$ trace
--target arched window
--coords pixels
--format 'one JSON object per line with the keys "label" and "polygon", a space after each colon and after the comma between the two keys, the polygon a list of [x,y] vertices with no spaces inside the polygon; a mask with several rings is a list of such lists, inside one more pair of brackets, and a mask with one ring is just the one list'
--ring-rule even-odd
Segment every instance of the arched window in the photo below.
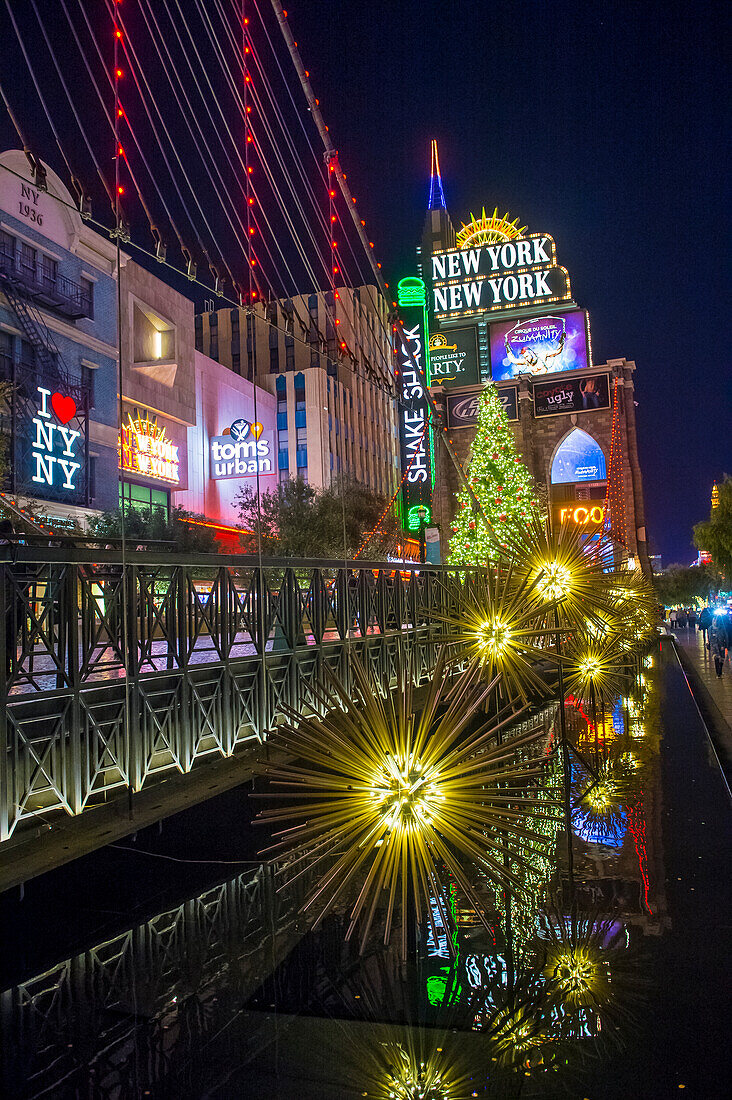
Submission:
{"label": "arched window", "polygon": [[598,481],[605,480],[607,476],[605,455],[598,443],[589,435],[581,429],[575,428],[563,440],[556,451],[551,468],[551,484],[562,484],[586,481]]}

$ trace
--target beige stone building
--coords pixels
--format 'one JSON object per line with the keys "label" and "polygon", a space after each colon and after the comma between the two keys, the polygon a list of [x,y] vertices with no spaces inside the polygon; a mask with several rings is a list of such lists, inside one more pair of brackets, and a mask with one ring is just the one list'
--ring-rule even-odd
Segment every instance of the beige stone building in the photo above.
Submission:
{"label": "beige stone building", "polygon": [[[613,444],[613,405],[617,380],[617,438],[615,442],[617,500],[622,506],[622,515],[616,515],[612,528],[623,538],[625,550],[645,568],[647,564],[647,543],[641,475],[637,451],[633,377],[635,362],[618,358],[582,371],[582,378],[607,379],[609,407],[549,415],[535,415],[543,406],[534,399],[537,380],[528,375],[520,376],[513,384],[497,383],[496,388],[502,398],[519,452],[539,487],[543,490],[555,522],[578,523],[590,531],[603,522]],[[433,388],[433,396],[449,427],[451,444],[462,464],[468,463],[475,432],[476,399],[484,386]],[[458,475],[441,446],[435,453],[436,467],[433,516],[443,532],[448,532],[454,514]],[[560,384],[571,384],[573,374],[568,372],[560,377]],[[583,463],[577,472],[576,457]]]}
{"label": "beige stone building", "polygon": [[350,476],[386,497],[394,493],[399,477],[397,410],[390,383],[393,355],[387,304],[373,286],[308,294],[257,306],[254,310],[224,309],[196,315],[196,349],[274,395],[277,401],[277,456],[279,481],[300,476],[316,487],[325,487],[338,475]]}

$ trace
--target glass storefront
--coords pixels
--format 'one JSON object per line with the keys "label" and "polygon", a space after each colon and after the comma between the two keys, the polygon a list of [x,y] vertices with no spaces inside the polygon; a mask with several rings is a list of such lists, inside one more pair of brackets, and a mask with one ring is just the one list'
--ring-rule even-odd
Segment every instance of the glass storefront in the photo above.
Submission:
{"label": "glass storefront", "polygon": [[149,486],[125,481],[120,483],[119,490],[120,507],[125,509],[132,508],[141,511],[159,507],[163,508],[167,519],[170,511],[170,491]]}

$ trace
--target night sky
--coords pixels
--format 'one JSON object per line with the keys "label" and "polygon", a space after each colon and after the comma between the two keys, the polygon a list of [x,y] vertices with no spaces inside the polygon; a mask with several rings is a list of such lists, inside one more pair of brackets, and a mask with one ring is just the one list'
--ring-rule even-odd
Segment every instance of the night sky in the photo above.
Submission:
{"label": "night sky", "polygon": [[426,0],[335,4],[330,0],[294,0],[287,11],[340,157],[383,262],[394,280],[411,272],[426,206],[430,138],[437,137],[448,208],[456,225],[483,206],[509,211],[532,231],[547,231],[556,239],[558,261],[569,270],[576,302],[589,309],[595,362],[620,357],[634,360],[639,439],[649,534],[667,563],[692,560],[691,525],[708,516],[711,482],[732,467],[729,349],[724,336],[728,233],[722,114],[727,84],[720,47],[728,31],[722,3],[587,2],[441,2]]}
{"label": "night sky", "polygon": [[[588,2],[566,0],[476,3],[465,0],[370,0],[292,0],[288,16],[345,171],[389,282],[413,272],[427,202],[430,138],[437,137],[448,208],[457,226],[484,206],[519,217],[529,230],[553,234],[559,263],[569,269],[575,301],[589,310],[595,363],[622,356],[634,361],[639,439],[649,535],[666,563],[692,561],[691,525],[708,516],[711,483],[732,468],[730,439],[729,354],[724,329],[728,234],[722,113],[728,87],[720,49],[728,32],[722,3]],[[64,169],[24,71],[24,63],[1,8],[4,86],[34,145],[55,169]],[[94,103],[78,83],[85,127],[109,164],[107,140],[93,118]],[[40,59],[43,46],[27,5],[13,0],[12,7],[28,31],[31,55]],[[61,9],[40,4],[51,39],[64,51]],[[85,8],[103,44],[112,39],[102,0]],[[141,53],[152,56],[135,0],[126,5]],[[6,116],[0,111],[1,147],[19,144]],[[82,78],[77,63],[67,65],[66,77],[72,89]],[[80,162],[87,156],[77,136],[71,150]],[[49,99],[55,108],[62,98],[50,83]],[[258,0],[270,15],[269,0]]]}

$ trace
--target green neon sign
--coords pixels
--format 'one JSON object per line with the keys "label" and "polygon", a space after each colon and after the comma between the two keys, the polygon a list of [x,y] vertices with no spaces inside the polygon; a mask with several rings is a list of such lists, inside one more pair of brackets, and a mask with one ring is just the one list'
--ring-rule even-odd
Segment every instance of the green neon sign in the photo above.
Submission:
{"label": "green neon sign", "polygon": [[398,282],[397,291],[398,305],[401,307],[426,307],[426,287],[424,281],[417,277],[407,277]]}
{"label": "green neon sign", "polygon": [[431,521],[431,509],[428,505],[422,504],[418,504],[410,507],[407,514],[407,529],[411,531],[419,531],[420,527],[420,521],[419,512],[422,508],[425,512],[424,522],[427,526]]}

